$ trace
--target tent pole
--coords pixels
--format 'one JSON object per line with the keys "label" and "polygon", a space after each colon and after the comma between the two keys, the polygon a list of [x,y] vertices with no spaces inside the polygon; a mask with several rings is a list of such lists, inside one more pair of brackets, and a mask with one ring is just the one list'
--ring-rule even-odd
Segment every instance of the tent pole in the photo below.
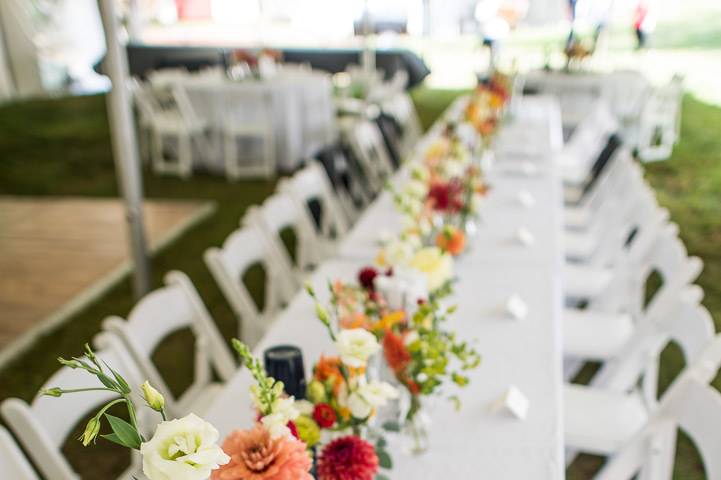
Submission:
{"label": "tent pole", "polygon": [[127,55],[120,43],[118,33],[118,20],[115,8],[114,0],[98,0],[106,38],[107,52],[104,66],[112,82],[112,90],[106,95],[114,158],[119,187],[125,202],[125,209],[134,275],[133,288],[137,300],[150,290],[150,265],[147,249],[143,215],[143,201],[142,181],[132,107],[127,81],[128,73],[128,64]]}

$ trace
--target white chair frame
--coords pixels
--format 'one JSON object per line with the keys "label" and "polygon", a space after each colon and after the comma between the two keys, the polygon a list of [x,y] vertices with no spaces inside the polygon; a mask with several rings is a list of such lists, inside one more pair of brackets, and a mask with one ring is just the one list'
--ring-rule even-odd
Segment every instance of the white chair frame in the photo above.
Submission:
{"label": "white chair frame", "polygon": [[[190,279],[183,272],[173,271],[167,274],[165,278],[166,285],[148,294],[140,300],[129,314],[126,321],[118,317],[109,317],[103,323],[103,328],[121,338],[142,373],[166,398],[167,409],[174,417],[182,417],[189,413],[201,415],[220,385],[213,382],[212,370],[214,366],[222,380],[227,381],[233,376],[235,369],[233,357]],[[173,395],[162,375],[152,361],[153,353],[166,337],[187,328],[191,330],[195,340],[194,363],[194,379],[186,391],[179,397]]]}
{"label": "white chair frame", "polygon": [[40,480],[20,448],[15,442],[8,431],[0,425],[0,478],[11,480]]}
{"label": "white chair frame", "polygon": [[[0,407],[3,416],[43,475],[51,480],[79,480],[80,478],[63,455],[61,448],[75,425],[93,410],[118,397],[108,391],[97,391],[65,395],[59,398],[38,395],[30,404],[20,399],[12,398],[5,400]],[[137,396],[143,378],[119,339],[111,338],[103,340],[106,348],[96,352],[97,357],[119,372],[128,382],[136,395],[134,402],[139,408],[143,401]],[[101,386],[86,372],[63,366],[44,384],[41,390],[56,387],[67,389]],[[140,471],[139,455],[131,455],[131,466],[120,478],[129,480]],[[147,410],[138,409],[138,419],[140,428],[148,432]]]}
{"label": "white chair frame", "polygon": [[[204,259],[211,273],[232,309],[238,318],[238,336],[246,343],[253,346],[258,342],[280,311],[283,303],[288,301],[296,291],[296,287],[292,272],[278,262],[264,234],[258,226],[246,226],[235,231],[226,239],[220,248],[212,247],[205,251]],[[261,264],[266,273],[264,309],[260,312],[250,293],[242,282],[243,275],[255,264]]]}

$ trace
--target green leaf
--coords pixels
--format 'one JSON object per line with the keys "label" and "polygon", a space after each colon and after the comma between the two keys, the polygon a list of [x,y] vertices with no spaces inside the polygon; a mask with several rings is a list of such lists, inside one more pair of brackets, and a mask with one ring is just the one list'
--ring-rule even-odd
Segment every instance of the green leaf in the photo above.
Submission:
{"label": "green leaf", "polygon": [[134,427],[124,420],[106,413],[105,415],[113,431],[122,445],[132,449],[139,449],[142,442],[140,435]]}
{"label": "green leaf", "polygon": [[116,434],[112,433],[110,434],[100,435],[100,437],[111,442],[115,443],[124,447],[128,447],[126,445],[122,443]]}
{"label": "green leaf", "polygon": [[390,456],[387,451],[380,449],[376,449],[376,453],[378,457],[380,467],[386,469],[391,469],[393,465],[392,460]]}
{"label": "green leaf", "polygon": [[383,423],[382,428],[387,431],[394,432],[399,432],[400,430],[400,426],[398,422],[394,421],[385,421],[387,422]]}
{"label": "green leaf", "polygon": [[385,438],[381,437],[377,440],[376,444],[376,448],[381,449],[383,449],[387,444]]}
{"label": "green leaf", "polygon": [[389,480],[389,478],[388,477],[380,473],[376,475],[375,480]]}

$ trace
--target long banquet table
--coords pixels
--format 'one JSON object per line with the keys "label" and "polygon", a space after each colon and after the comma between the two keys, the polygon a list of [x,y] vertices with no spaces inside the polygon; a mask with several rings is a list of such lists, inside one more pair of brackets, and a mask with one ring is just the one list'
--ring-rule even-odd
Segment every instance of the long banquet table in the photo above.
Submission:
{"label": "long banquet table", "polygon": [[[456,286],[451,302],[459,307],[448,325],[466,339],[475,339],[475,346],[484,358],[480,367],[471,373],[470,385],[457,391],[448,389],[444,394],[458,393],[462,401],[462,410],[456,411],[451,403],[438,398],[431,407],[430,449],[420,456],[404,454],[395,435],[388,437],[395,466],[388,476],[397,479],[563,479],[561,316],[563,295],[560,274],[562,262],[560,180],[553,162],[553,153],[560,147],[561,125],[558,103],[547,97],[527,97],[504,127],[496,142],[497,160],[486,175],[492,187],[482,209],[482,223],[469,251],[455,262]],[[322,301],[327,300],[327,280],[353,280],[360,268],[373,262],[381,229],[392,231],[400,227],[389,193],[382,193],[341,243],[337,256],[321,264],[309,279]],[[332,355],[335,351],[322,325],[315,319],[313,303],[305,292],[298,293],[255,348],[257,354],[276,344],[293,344],[302,348],[307,370],[321,354]],[[237,428],[247,428],[254,420],[248,389],[252,380],[247,370],[241,369],[216,399],[205,416],[225,435]],[[513,385],[530,401],[526,419],[515,418],[509,411],[493,409],[495,402]],[[421,156],[429,144],[441,134],[444,119],[458,118],[465,102],[463,98],[454,104],[420,142],[415,154]],[[526,317],[515,319],[506,311],[507,300],[516,295],[528,308]],[[518,239],[519,228],[530,233],[534,240],[526,245]],[[401,169],[393,180],[397,184],[407,177],[407,169]]]}

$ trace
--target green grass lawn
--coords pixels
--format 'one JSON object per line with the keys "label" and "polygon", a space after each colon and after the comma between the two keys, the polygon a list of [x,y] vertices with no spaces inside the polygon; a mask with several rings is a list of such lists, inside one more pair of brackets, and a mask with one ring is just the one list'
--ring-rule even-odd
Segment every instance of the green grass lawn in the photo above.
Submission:
{"label": "green grass lawn", "polygon": [[[103,97],[92,96],[18,103],[0,108],[0,194],[41,195],[118,196],[111,155]],[[670,161],[647,166],[648,178],[657,191],[660,202],[670,210],[673,218],[681,227],[681,234],[691,253],[704,259],[706,267],[698,283],[706,290],[705,303],[717,321],[721,320],[721,156],[721,137],[717,134],[721,121],[721,109],[703,104],[689,97],[685,101],[682,140]],[[246,208],[261,201],[274,190],[274,182],[241,182],[232,184],[215,177],[197,176],[187,181],[158,177],[146,172],[144,184],[148,198],[174,198],[212,200],[218,204],[217,211],[153,258],[154,285],[159,286],[164,273],[172,269],[182,270],[191,277],[213,317],[227,338],[236,333],[236,320],[202,261],[202,252],[211,245],[218,245],[234,229]],[[20,357],[0,371],[0,400],[13,396],[30,400],[42,384],[57,367],[56,357],[77,354],[99,329],[101,321],[108,315],[126,315],[134,303],[127,278]],[[171,377],[171,387],[177,391],[187,384],[192,366],[180,352],[187,348],[188,336],[178,335],[163,346],[156,356],[160,368]],[[419,89],[413,94],[423,125],[428,126],[460,92]],[[108,448],[91,456],[80,456],[76,442],[66,448],[80,471],[103,469],[109,477],[123,466],[115,458],[117,450]],[[693,450],[686,441],[680,444],[676,478],[690,480],[704,478]],[[590,478],[589,474],[599,463],[598,459],[584,457],[568,472],[571,479]],[[670,348],[663,359],[662,384],[683,365],[678,353]],[[256,293],[261,289],[258,275],[248,281]]]}

